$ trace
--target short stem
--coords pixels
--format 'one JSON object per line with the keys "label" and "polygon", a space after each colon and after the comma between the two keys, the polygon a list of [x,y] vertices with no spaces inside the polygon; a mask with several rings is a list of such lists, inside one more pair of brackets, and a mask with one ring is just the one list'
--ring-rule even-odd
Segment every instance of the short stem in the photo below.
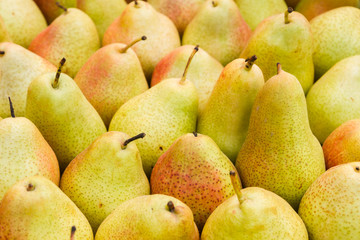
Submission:
{"label": "short stem", "polygon": [[122,49],[121,48],[120,53],[124,53],[125,52],[135,44],[138,42],[143,40],[143,41],[147,39],[147,38],[146,36],[142,36],[141,38],[135,40],[126,46]]}
{"label": "short stem", "polygon": [[195,131],[194,130],[193,134],[196,138],[198,135],[199,134]]}
{"label": "short stem", "polygon": [[11,117],[14,118],[15,118],[15,115],[13,105],[10,97],[8,97],[10,107]]}
{"label": "short stem", "polygon": [[233,187],[238,199],[239,203],[241,203],[243,201],[242,196],[241,188],[240,179],[236,173],[235,171],[230,171],[230,176]]}
{"label": "short stem", "polygon": [[60,62],[59,67],[56,74],[54,81],[52,84],[53,89],[54,88],[58,88],[59,80],[61,72],[61,70],[63,66],[66,61],[65,57],[64,59],[63,57]]}
{"label": "short stem", "polygon": [[281,70],[282,70],[281,65],[280,63],[277,63],[277,74],[279,74]]}
{"label": "short stem", "polygon": [[26,190],[28,191],[32,191],[35,190],[35,186],[33,184],[29,183],[27,186]]}
{"label": "short stem", "polygon": [[141,133],[139,134],[124,141],[124,142],[121,147],[123,148],[121,149],[126,149],[126,146],[131,142],[140,138],[144,138],[146,134],[145,133]]}
{"label": "short stem", "polygon": [[167,204],[168,209],[170,212],[174,212],[175,211],[175,207],[172,201],[169,201]]}
{"label": "short stem", "polygon": [[76,227],[74,226],[72,226],[71,229],[71,233],[70,240],[74,240],[75,238]]}
{"label": "short stem", "polygon": [[192,53],[189,58],[186,66],[182,77],[180,81],[181,83],[185,82],[188,69],[191,62],[194,56],[199,49],[199,45],[196,45]]}
{"label": "short stem", "polygon": [[285,24],[291,23],[290,22],[288,18],[289,14],[289,13],[293,12],[293,8],[289,7],[288,8],[285,12]]}
{"label": "short stem", "polygon": [[62,5],[61,6],[60,2],[57,1],[56,4],[58,7],[62,9],[66,12],[68,11],[68,9]]}
{"label": "short stem", "polygon": [[256,55],[251,56],[253,57],[248,58],[245,60],[246,64],[245,66],[247,70],[251,70],[252,67],[254,63],[257,59]]}

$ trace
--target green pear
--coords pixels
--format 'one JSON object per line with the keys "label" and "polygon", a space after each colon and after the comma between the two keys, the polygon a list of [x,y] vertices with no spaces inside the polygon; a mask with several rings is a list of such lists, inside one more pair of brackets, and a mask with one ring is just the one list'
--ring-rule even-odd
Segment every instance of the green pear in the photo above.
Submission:
{"label": "green pear", "polygon": [[1,16],[0,17],[0,43],[3,42],[11,42],[11,39],[6,29],[5,25]]}
{"label": "green pear", "polygon": [[143,93],[134,97],[121,106],[112,119],[108,130],[124,132],[130,135],[135,135],[141,132],[146,132],[147,136],[144,140],[138,142],[137,146],[140,152],[145,173],[150,176],[153,167],[158,159],[170,146],[177,138],[187,133],[195,131],[198,107],[198,97],[196,87],[190,80],[186,79],[187,70],[192,58],[198,49],[196,46],[190,57],[182,78],[176,78],[166,79]]}
{"label": "green pear", "polygon": [[324,13],[312,19],[310,23],[314,41],[314,49],[313,58],[315,69],[315,76],[317,80],[334,65],[341,60],[348,57],[360,54],[360,28],[358,22],[360,15],[360,9],[353,7],[340,7]]}
{"label": "green pear", "polygon": [[274,193],[258,187],[249,187],[241,190],[239,186],[240,181],[234,172],[230,172],[233,185],[236,194],[218,206],[208,219],[202,232],[201,240],[228,240],[249,239],[264,240],[277,239],[308,240],[308,234],[305,225],[300,217],[286,201]]}
{"label": "green pear", "polygon": [[245,187],[255,186],[264,188],[277,194],[289,202],[292,207],[296,210],[304,193],[314,180],[325,171],[325,165],[324,158],[321,146],[316,138],[311,131],[308,118],[305,97],[300,84],[294,75],[281,70],[280,64],[278,64],[278,74],[268,80],[257,95],[251,113],[248,134],[236,160],[236,167],[239,172],[242,181]]}
{"label": "green pear", "polygon": [[59,162],[61,171],[63,171],[69,163],[73,159],[93,142],[97,137],[106,132],[106,128],[101,118],[93,107],[86,99],[72,78],[65,74],[61,74],[61,68],[65,61],[63,58],[57,73],[46,73],[34,79],[29,86],[28,90],[25,116],[33,122],[39,129],[56,154]]}
{"label": "green pear", "polygon": [[65,57],[68,62],[67,66],[63,71],[71,77],[74,77],[79,70],[87,60],[100,46],[99,37],[95,26],[90,17],[80,10],[75,8],[66,9],[65,7],[64,13],[57,18],[30,43],[29,50],[30,50],[54,64],[58,63],[59,59]]}
{"label": "green pear", "polygon": [[[211,56],[205,51],[202,49],[200,47],[198,53],[194,57],[192,62],[192,66],[189,70],[187,74],[187,78],[194,83],[198,91],[199,101],[198,110],[199,114],[203,110],[209,98],[214,86],[222,71],[224,67],[222,66],[220,62]],[[189,54],[190,54],[194,47],[193,45],[185,45],[175,49],[163,58],[156,66],[153,73],[151,81],[151,86],[153,86],[165,79],[172,78],[181,77],[187,62]]]}
{"label": "green pear", "polygon": [[46,21],[40,10],[35,3],[31,0],[0,0],[0,16],[3,19],[5,27],[10,37],[13,42],[22,46],[26,48],[30,45],[31,41],[42,31],[47,27]]}
{"label": "green pear", "polygon": [[59,5],[63,6],[67,8],[75,8],[77,4],[77,0],[33,0],[38,6],[44,15],[44,16],[49,24],[59,16],[63,13],[63,9],[59,8]]}
{"label": "green pear", "polygon": [[118,108],[131,98],[142,93],[148,89],[148,85],[139,60],[136,54],[130,47],[140,40],[146,40],[145,35],[141,38],[136,40],[132,43],[128,45],[117,43],[111,44],[101,48],[92,55],[79,71],[74,79],[74,80],[88,100],[98,112],[102,118],[106,126],[109,126],[111,120]]}
{"label": "green pear", "polygon": [[103,45],[119,42],[129,44],[135,39],[142,35],[146,35],[148,39],[146,43],[141,42],[132,47],[137,55],[142,65],[146,78],[150,80],[153,71],[157,63],[166,55],[174,49],[180,46],[180,37],[175,25],[168,17],[158,12],[147,2],[137,0],[130,3],[125,9],[120,17],[119,17],[109,26],[104,35],[103,41]]}
{"label": "green pear", "polygon": [[[0,203],[0,239],[26,239],[31,240],[46,239],[67,240],[71,239],[92,240],[93,236],[92,230],[90,225],[86,218],[71,200],[52,182],[46,178],[41,176],[33,176],[24,179],[18,182],[9,189]],[[76,238],[72,237],[76,228]]]}
{"label": "green pear", "polygon": [[353,162],[334,167],[328,170],[317,179],[309,188],[306,192],[301,201],[299,209],[299,214],[306,226],[311,240],[328,240],[332,239],[351,240],[358,239],[360,235],[360,230],[358,226],[360,215],[360,162]]}
{"label": "green pear", "polygon": [[210,136],[233,163],[235,163],[238,153],[246,137],[249,123],[250,115],[253,103],[258,92],[264,84],[264,78],[262,72],[259,67],[253,64],[256,59],[256,55],[247,59],[236,59],[227,65],[222,72],[213,90],[205,108],[198,116],[197,132]]}
{"label": "green pear", "polygon": [[48,61],[15,43],[4,42],[6,43],[0,43],[0,115],[4,118],[10,116],[8,105],[8,96],[11,96],[14,105],[16,109],[17,116],[25,116],[26,99],[28,87],[33,79],[44,73],[56,71],[56,67]]}
{"label": "green pear", "polygon": [[295,8],[299,2],[301,0],[285,0],[285,1],[289,7]]}
{"label": "green pear", "polygon": [[63,192],[74,202],[87,218],[95,232],[103,220],[119,205],[123,202],[138,196],[150,194],[150,189],[149,182],[143,170],[140,154],[136,146],[132,141],[145,136],[145,134],[140,134],[131,139],[127,134],[113,131],[105,133],[99,137],[85,150],[76,157],[68,166],[62,175],[60,187]]}
{"label": "green pear", "polygon": [[312,47],[312,36],[309,22],[301,13],[293,12],[290,7],[284,14],[280,14],[268,17],[258,25],[244,50],[240,56],[243,58],[254,55],[258,56],[257,64],[263,72],[265,81],[276,74],[276,68],[273,68],[277,62],[281,63],[284,70],[296,76],[300,82],[306,94],[314,81],[314,65],[312,59],[313,50]]}
{"label": "green pear", "polygon": [[225,65],[237,58],[245,46],[251,34],[250,28],[242,17],[238,8],[233,0],[207,0],[202,6],[191,22],[187,26],[183,35],[182,42],[183,45],[194,45],[198,44],[207,52],[214,57],[221,63]]}
{"label": "green pear", "polygon": [[307,96],[307,105],[311,130],[322,144],[332,131],[333,131],[343,123],[349,120],[360,118],[360,84],[359,80],[360,76],[360,55],[356,55],[342,60],[337,63],[318,80],[310,90]]}

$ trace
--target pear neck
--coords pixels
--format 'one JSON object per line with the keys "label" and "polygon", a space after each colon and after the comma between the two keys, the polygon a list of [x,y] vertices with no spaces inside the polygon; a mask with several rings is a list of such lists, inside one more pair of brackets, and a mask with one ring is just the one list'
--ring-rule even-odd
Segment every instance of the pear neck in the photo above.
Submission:
{"label": "pear neck", "polygon": [[285,24],[289,24],[290,23],[289,18],[289,14],[293,12],[293,8],[289,7],[288,8],[285,12],[284,16],[285,20]]}
{"label": "pear neck", "polygon": [[186,81],[186,78],[189,66],[194,56],[199,49],[199,45],[196,45],[191,54],[186,65],[184,72],[180,81],[181,85],[182,84]]}
{"label": "pear neck", "polygon": [[65,57],[64,59],[63,57],[60,62],[59,67],[58,69],[53,83],[52,82],[52,86],[55,90],[56,89],[59,87],[59,80],[61,72],[61,70],[66,61]]}
{"label": "pear neck", "polygon": [[251,57],[246,59],[245,62],[246,62],[245,67],[246,70],[250,71],[254,63],[257,59],[256,55],[254,55]]}
{"label": "pear neck", "polygon": [[233,187],[236,194],[239,202],[240,204],[244,201],[243,196],[241,190],[241,186],[240,179],[238,175],[235,171],[230,171],[230,176]]}
{"label": "pear neck", "polygon": [[15,118],[15,115],[13,105],[10,97],[8,97],[10,108],[11,117],[14,118]]}
{"label": "pear neck", "polygon": [[124,141],[124,142],[121,146],[121,147],[123,150],[127,148],[125,147],[131,142],[140,138],[144,138],[146,134],[145,133],[141,133],[139,134]]}
{"label": "pear neck", "polygon": [[135,40],[120,50],[120,53],[125,53],[127,50],[140,41],[143,41],[147,39],[147,38],[146,36],[142,36],[142,37]]}

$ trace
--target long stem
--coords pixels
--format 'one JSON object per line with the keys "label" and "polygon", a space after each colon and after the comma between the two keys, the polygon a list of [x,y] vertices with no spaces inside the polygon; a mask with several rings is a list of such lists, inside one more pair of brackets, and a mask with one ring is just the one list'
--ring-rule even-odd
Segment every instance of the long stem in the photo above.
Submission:
{"label": "long stem", "polygon": [[10,97],[8,97],[10,108],[10,110],[12,118],[15,118],[15,115],[13,105]]}
{"label": "long stem", "polygon": [[60,62],[59,67],[58,69],[53,83],[52,82],[52,87],[54,88],[58,88],[59,80],[61,72],[61,70],[66,61],[65,57],[64,59],[63,57]]}
{"label": "long stem", "polygon": [[182,78],[181,77],[180,83],[181,83],[185,82],[188,69],[191,62],[194,56],[199,49],[199,45],[196,45],[188,60],[187,64],[184,71]]}
{"label": "long stem", "polygon": [[75,238],[75,234],[76,228],[77,227],[73,226],[72,225],[71,232],[70,240],[74,240]]}
{"label": "long stem", "polygon": [[235,171],[230,171],[230,176],[233,187],[238,199],[238,200],[240,204],[243,200],[242,198],[241,185],[240,178],[238,176]]}
{"label": "long stem", "polygon": [[285,12],[285,24],[291,23],[290,22],[288,18],[289,14],[289,13],[293,12],[293,8],[289,7],[288,8]]}
{"label": "long stem", "polygon": [[120,53],[124,53],[125,52],[135,44],[138,42],[143,40],[143,41],[147,39],[147,38],[146,36],[142,36],[142,37],[135,40],[126,46],[122,49],[121,48]]}
{"label": "long stem", "polygon": [[126,149],[126,146],[131,142],[140,138],[144,138],[146,134],[145,133],[141,133],[139,134],[124,141],[124,142],[121,147],[123,148],[121,149]]}
{"label": "long stem", "polygon": [[62,9],[66,12],[68,11],[68,9],[62,5],[61,6],[60,2],[57,1],[56,4],[58,7]]}
{"label": "long stem", "polygon": [[245,66],[247,70],[251,70],[252,67],[254,63],[257,59],[257,56],[255,55],[251,56],[253,57],[248,58],[245,60],[246,64]]}
{"label": "long stem", "polygon": [[277,74],[279,74],[281,70],[282,70],[281,65],[280,63],[277,63]]}

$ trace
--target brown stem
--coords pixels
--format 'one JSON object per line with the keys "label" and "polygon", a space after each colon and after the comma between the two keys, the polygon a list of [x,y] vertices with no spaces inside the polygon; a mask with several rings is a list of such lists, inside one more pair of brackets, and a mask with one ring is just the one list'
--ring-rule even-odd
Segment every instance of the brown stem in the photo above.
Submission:
{"label": "brown stem", "polygon": [[238,176],[235,171],[230,171],[230,176],[233,187],[239,201],[240,204],[243,200],[242,198],[241,185],[240,178]]}
{"label": "brown stem", "polygon": [[245,60],[246,64],[245,66],[247,70],[251,70],[252,67],[254,63],[257,59],[256,55],[251,56],[253,57],[248,58]]}
{"label": "brown stem", "polygon": [[169,201],[167,204],[168,209],[170,212],[174,212],[175,211],[175,207],[172,201]]}
{"label": "brown stem", "polygon": [[279,74],[281,70],[282,70],[281,65],[280,63],[277,63],[277,74]]}
{"label": "brown stem", "polygon": [[121,149],[126,149],[126,146],[131,142],[140,138],[144,138],[146,134],[145,133],[141,133],[139,134],[124,141],[124,142],[121,147],[123,148]]}
{"label": "brown stem", "polygon": [[138,1],[139,0],[134,0],[134,6],[138,8],[140,7]]}
{"label": "brown stem", "polygon": [[62,5],[61,6],[60,2],[57,1],[56,4],[59,8],[64,10],[66,13],[68,10],[68,9]]}
{"label": "brown stem", "polygon": [[289,13],[293,12],[293,8],[289,7],[288,8],[285,12],[285,24],[291,23],[290,22],[288,18],[289,14]]}
{"label": "brown stem", "polygon": [[195,131],[194,130],[193,134],[196,138],[198,135],[199,134]]}
{"label": "brown stem", "polygon": [[199,49],[199,45],[196,45],[188,60],[187,64],[184,71],[182,78],[181,77],[180,83],[181,83],[185,82],[188,69],[191,62],[194,56]]}
{"label": "brown stem", "polygon": [[15,115],[13,105],[10,97],[8,97],[10,107],[11,117],[14,118],[15,118]]}
{"label": "brown stem", "polygon": [[120,53],[124,53],[125,52],[135,44],[138,42],[143,40],[143,41],[147,39],[147,38],[146,36],[142,36],[142,37],[135,40],[126,46],[122,49],[121,48]]}
{"label": "brown stem", "polygon": [[58,88],[59,80],[61,72],[61,70],[66,61],[65,57],[64,59],[63,57],[60,62],[59,67],[58,69],[53,83],[52,82],[52,87],[54,88]]}
{"label": "brown stem", "polygon": [[35,190],[35,186],[33,184],[29,183],[27,186],[26,190],[28,191],[32,191]]}
{"label": "brown stem", "polygon": [[70,240],[74,240],[75,238],[75,234],[76,228],[77,227],[73,226],[71,228],[71,233]]}
{"label": "brown stem", "polygon": [[218,2],[216,1],[212,1],[212,3],[213,7],[217,7],[218,6]]}

